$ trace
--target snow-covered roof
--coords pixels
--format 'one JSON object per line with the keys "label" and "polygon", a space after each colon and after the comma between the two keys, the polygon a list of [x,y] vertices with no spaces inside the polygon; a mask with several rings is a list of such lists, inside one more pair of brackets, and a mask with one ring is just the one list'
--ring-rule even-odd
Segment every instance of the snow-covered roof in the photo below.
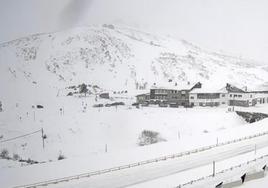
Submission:
{"label": "snow-covered roof", "polygon": [[255,86],[251,86],[249,89],[248,87],[248,91],[253,92],[261,92],[259,93],[264,92],[268,92],[268,83],[266,84],[259,85]]}
{"label": "snow-covered roof", "polygon": [[146,95],[149,96],[151,94],[149,93],[141,93],[143,94],[139,94],[135,96],[142,96]]}
{"label": "snow-covered roof", "polygon": [[203,88],[195,88],[189,93],[228,93],[225,87],[224,87],[220,89],[205,87],[201,87]]}
{"label": "snow-covered roof", "polygon": [[168,84],[164,86],[165,85],[155,85],[150,88],[152,89],[162,89],[177,90],[189,90],[197,83],[193,84],[182,84],[178,83],[176,86],[173,82],[173,85],[169,84],[171,85]]}

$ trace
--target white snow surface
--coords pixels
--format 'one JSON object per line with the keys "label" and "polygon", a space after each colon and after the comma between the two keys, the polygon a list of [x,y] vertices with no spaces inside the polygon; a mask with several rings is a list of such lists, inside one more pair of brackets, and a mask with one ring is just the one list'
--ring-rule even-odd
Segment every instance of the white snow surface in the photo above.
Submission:
{"label": "white snow surface", "polygon": [[[43,128],[47,137],[44,150],[40,133],[0,144],[0,151],[8,149],[9,155],[18,154],[21,158],[34,160],[45,163],[30,165],[22,164],[16,161],[0,159],[0,177],[1,187],[9,187],[93,171],[176,153],[193,149],[206,145],[215,144],[217,139],[221,142],[256,133],[267,131],[266,120],[249,125],[240,117],[224,108],[194,108],[190,109],[180,108],[176,109],[170,108],[146,107],[139,109],[130,106],[135,100],[135,94],[148,92],[149,88],[155,83],[162,86],[172,85],[176,83],[181,86],[195,83],[199,81],[215,89],[222,88],[228,81],[242,87],[246,85],[256,88],[267,85],[268,79],[267,68],[257,65],[251,61],[202,49],[184,40],[178,40],[165,36],[158,36],[129,28],[116,27],[113,29],[97,26],[75,28],[55,33],[38,34],[19,39],[0,45],[0,100],[3,105],[3,110],[0,114],[0,142],[4,140],[39,130]],[[144,130],[150,130],[157,131],[167,141],[147,146],[141,147],[137,144],[139,135]],[[82,83],[94,85],[99,89],[92,89],[92,94],[85,96],[66,96],[69,91],[66,87],[77,85]],[[126,106],[113,107],[93,108],[93,104],[106,104],[116,102],[124,102]],[[259,106],[249,108],[236,108],[240,110],[268,113],[267,106]],[[96,92],[109,92],[111,99],[104,99],[96,98]],[[61,154],[67,158],[60,161],[56,159]],[[44,105],[43,109],[36,109],[37,104]],[[165,172],[170,175],[170,168]],[[64,114],[59,110],[64,108]],[[107,153],[104,152],[107,144]],[[177,185],[177,181],[171,185]]]}

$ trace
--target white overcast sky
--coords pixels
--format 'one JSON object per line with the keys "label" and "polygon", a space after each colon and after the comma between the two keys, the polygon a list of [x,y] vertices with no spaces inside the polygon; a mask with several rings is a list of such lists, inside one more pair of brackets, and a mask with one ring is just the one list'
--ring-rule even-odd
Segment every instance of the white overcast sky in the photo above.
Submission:
{"label": "white overcast sky", "polygon": [[94,24],[111,23],[136,27],[139,29],[164,34],[170,34],[178,38],[185,39],[198,45],[212,50],[221,51],[257,60],[262,62],[268,64],[268,0],[0,0],[0,42],[8,41],[20,37],[40,32],[46,32],[55,31],[77,26]]}

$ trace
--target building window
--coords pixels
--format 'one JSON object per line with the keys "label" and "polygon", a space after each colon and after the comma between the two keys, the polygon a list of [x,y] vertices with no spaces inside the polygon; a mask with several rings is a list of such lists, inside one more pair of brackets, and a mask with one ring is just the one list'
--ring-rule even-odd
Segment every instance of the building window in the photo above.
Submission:
{"label": "building window", "polygon": [[194,96],[189,97],[192,99],[194,99]]}
{"label": "building window", "polygon": [[222,94],[222,97],[225,97],[225,94]]}
{"label": "building window", "polygon": [[225,102],[222,102],[222,104],[225,104]]}
{"label": "building window", "polygon": [[232,97],[232,94],[230,94],[230,97]]}
{"label": "building window", "polygon": [[243,97],[241,96],[243,95],[238,95],[239,98]]}
{"label": "building window", "polygon": [[198,93],[197,96],[198,99],[215,99],[220,98],[220,94],[218,93]]}

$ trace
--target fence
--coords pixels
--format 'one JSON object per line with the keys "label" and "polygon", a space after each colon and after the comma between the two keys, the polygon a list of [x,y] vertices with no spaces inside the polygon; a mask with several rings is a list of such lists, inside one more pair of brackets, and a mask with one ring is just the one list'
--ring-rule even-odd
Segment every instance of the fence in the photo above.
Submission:
{"label": "fence", "polygon": [[[62,182],[66,182],[77,179],[89,177],[103,174],[121,170],[135,167],[139,166],[153,163],[163,161],[170,159],[173,159],[178,158],[192,154],[209,150],[213,148],[239,142],[246,140],[251,139],[262,136],[268,135],[268,131],[265,132],[256,134],[248,136],[247,136],[233,140],[215,144],[188,151],[183,152],[175,154],[168,155],[157,158],[152,159],[138,162],[130,164],[120,166],[102,170],[91,172],[76,175],[55,179],[53,179],[46,181],[39,182],[31,184],[16,186],[13,188],[32,188],[40,186],[46,186],[50,184],[56,184]],[[208,176],[206,177],[200,178],[179,186],[184,186],[188,184],[194,183],[194,182],[202,180],[212,176]]]}

